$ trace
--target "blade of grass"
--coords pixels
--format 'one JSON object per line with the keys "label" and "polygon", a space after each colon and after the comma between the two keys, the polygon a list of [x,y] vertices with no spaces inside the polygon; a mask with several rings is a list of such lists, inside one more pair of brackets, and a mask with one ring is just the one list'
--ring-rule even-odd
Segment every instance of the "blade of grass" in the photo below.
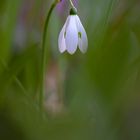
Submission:
{"label": "blade of grass", "polygon": [[14,29],[16,24],[16,21],[18,13],[18,9],[20,5],[21,1],[20,0],[16,0],[12,1],[11,0],[7,0],[5,4],[5,8],[4,15],[1,17],[3,17],[2,22],[0,29],[1,44],[0,51],[0,60],[5,61],[3,62],[7,62],[8,58],[10,54],[10,49],[12,41]]}

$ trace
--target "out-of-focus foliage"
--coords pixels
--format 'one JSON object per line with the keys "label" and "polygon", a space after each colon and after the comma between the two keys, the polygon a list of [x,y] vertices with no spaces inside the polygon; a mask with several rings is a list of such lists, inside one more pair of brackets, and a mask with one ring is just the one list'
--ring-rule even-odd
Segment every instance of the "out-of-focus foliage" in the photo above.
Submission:
{"label": "out-of-focus foliage", "polygon": [[87,32],[89,43],[88,52],[84,55],[77,51],[72,57],[66,53],[62,54],[58,53],[58,46],[57,42],[59,33],[64,23],[69,10],[69,5],[68,1],[63,0],[54,11],[52,15],[47,36],[47,60],[46,83],[46,93],[44,101],[44,114],[41,113],[38,107],[38,99],[40,84],[40,65],[41,51],[40,47],[44,21],[52,0],[42,0],[38,1],[30,0],[5,0],[0,2],[0,140],[53,140],[130,140],[139,140],[140,138],[140,60],[140,0],[80,0],[75,1],[79,15]]}

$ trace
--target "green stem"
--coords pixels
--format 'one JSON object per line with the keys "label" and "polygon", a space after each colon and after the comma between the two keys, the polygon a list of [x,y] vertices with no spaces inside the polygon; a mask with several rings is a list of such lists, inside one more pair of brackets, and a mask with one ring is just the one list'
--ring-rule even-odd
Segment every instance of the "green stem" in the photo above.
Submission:
{"label": "green stem", "polygon": [[72,0],[69,0],[72,7],[75,8],[74,4],[73,4]]}
{"label": "green stem", "polygon": [[46,48],[47,50],[46,45],[46,39],[48,27],[49,22],[52,12],[55,7],[61,0],[55,0],[51,6],[48,13],[46,18],[43,32],[42,45],[42,52],[41,67],[41,80],[40,91],[39,102],[40,110],[43,110],[43,102],[45,91],[45,80],[46,66]]}

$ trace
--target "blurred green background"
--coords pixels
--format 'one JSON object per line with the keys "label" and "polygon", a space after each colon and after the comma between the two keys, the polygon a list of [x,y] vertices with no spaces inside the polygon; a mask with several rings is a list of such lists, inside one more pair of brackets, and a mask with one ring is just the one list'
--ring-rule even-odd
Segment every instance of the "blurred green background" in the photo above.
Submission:
{"label": "blurred green background", "polygon": [[58,50],[58,35],[67,17],[70,6],[68,0],[63,0],[54,10],[50,21],[48,33],[46,38],[47,42],[46,91],[44,102],[44,113],[42,114],[38,107],[39,84],[40,80],[41,40],[45,18],[50,6],[53,1],[49,0],[1,0],[0,3],[0,140],[140,140],[140,0],[75,0],[74,3],[78,10],[78,14],[87,32],[89,44],[87,53],[83,55],[79,50],[72,56],[66,53],[60,54]]}

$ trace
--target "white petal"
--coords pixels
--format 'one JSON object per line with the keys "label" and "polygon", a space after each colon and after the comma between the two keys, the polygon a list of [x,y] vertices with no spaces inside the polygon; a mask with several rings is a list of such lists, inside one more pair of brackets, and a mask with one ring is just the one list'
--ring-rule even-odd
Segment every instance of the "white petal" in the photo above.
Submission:
{"label": "white petal", "polygon": [[67,51],[71,54],[75,53],[76,50],[78,45],[78,33],[75,19],[75,15],[70,15],[69,17],[69,21],[67,25],[66,26],[66,41],[65,39],[66,43],[66,47]]}
{"label": "white petal", "polygon": [[78,16],[76,15],[75,19],[76,17],[76,23],[78,31],[78,35],[79,39],[78,44],[79,48],[81,51],[81,52],[85,53],[87,51],[88,45],[88,41],[86,32]]}
{"label": "white petal", "polygon": [[62,54],[66,49],[65,36],[64,38],[66,29],[66,24],[68,23],[69,19],[68,17],[59,35],[58,42],[59,50]]}

